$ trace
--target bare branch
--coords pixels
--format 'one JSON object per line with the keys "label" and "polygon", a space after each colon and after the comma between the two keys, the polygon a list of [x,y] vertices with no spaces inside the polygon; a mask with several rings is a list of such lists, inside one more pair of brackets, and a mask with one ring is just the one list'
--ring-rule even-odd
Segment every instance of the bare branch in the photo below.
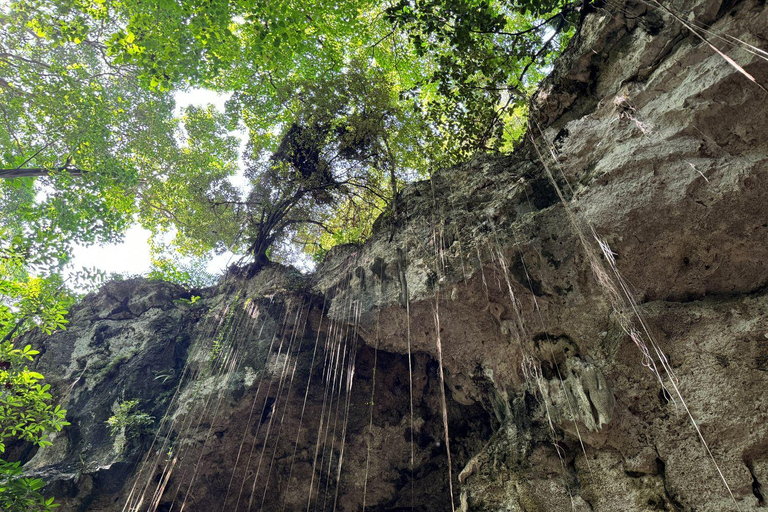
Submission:
{"label": "bare branch", "polygon": [[0,169],[0,179],[12,179],[24,177],[37,177],[48,176],[52,173],[65,172],[72,176],[81,176],[86,172],[80,169],[68,167],[65,166],[51,169],[45,168],[26,168],[4,169]]}

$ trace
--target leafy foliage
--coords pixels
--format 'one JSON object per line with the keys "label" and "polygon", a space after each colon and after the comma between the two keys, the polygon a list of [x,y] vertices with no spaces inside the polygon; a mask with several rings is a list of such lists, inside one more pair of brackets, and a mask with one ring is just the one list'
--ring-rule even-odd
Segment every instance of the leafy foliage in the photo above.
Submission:
{"label": "leafy foliage", "polygon": [[[212,170],[234,173],[232,150],[226,156],[230,162],[215,161],[228,141],[219,139],[220,132],[207,132],[205,113],[191,112],[176,119],[171,92],[141,86],[141,75],[135,66],[121,65],[110,48],[121,25],[110,17],[109,2],[18,0],[0,7],[0,127],[0,179],[0,229],[14,251],[28,254],[27,261],[46,273],[59,271],[69,259],[73,245],[118,242],[138,211],[156,208],[171,211],[171,198],[190,191],[151,186],[167,182],[176,184],[191,177],[204,175]],[[28,171],[30,177],[11,179],[22,168]]]}
{"label": "leafy foliage", "polygon": [[0,510],[8,512],[44,512],[51,511],[58,507],[53,498],[44,498],[41,491],[45,484],[42,479],[21,477],[22,469],[19,462],[6,462],[0,459]]}
{"label": "leafy foliage", "polygon": [[486,150],[499,148],[503,145],[504,115],[510,106],[517,107],[524,105],[531,89],[543,76],[544,71],[571,35],[577,3],[558,0],[526,0],[519,2],[493,2],[478,0],[429,0],[416,2],[401,0],[384,10],[388,19],[407,33],[417,55],[428,58],[433,64],[422,83],[420,100],[430,121],[447,137],[451,137],[452,147],[445,150],[454,160],[464,158],[478,149]]}
{"label": "leafy foliage", "polygon": [[[168,110],[159,106],[164,100],[154,93],[134,87],[129,71],[110,68],[101,56],[99,48],[84,40],[85,18],[76,16],[73,11],[33,2],[13,2],[0,13],[0,112],[5,130],[0,130],[0,162],[5,169],[26,167],[40,169],[40,178],[3,182],[0,191],[3,202],[3,224],[10,229],[14,245],[31,254],[41,263],[58,264],[66,261],[70,243],[110,242],[117,239],[131,220],[132,198],[124,191],[137,183],[137,172],[130,159],[147,143],[148,133],[141,134],[142,128],[149,132],[159,121],[156,114]],[[139,128],[136,119],[147,120]]]}
{"label": "leafy foliage", "polygon": [[[158,239],[172,234],[174,246],[182,253],[200,257],[212,250],[219,253],[229,249],[235,242],[240,228],[229,219],[211,208],[211,203],[230,201],[238,198],[238,191],[228,178],[236,172],[237,148],[237,139],[227,134],[224,117],[213,108],[203,108],[190,107],[183,112],[183,142],[178,151],[167,157],[148,180],[140,194],[141,201],[139,219]],[[160,249],[161,242],[155,245]]]}
{"label": "leafy foliage", "polygon": [[206,267],[207,259],[193,258],[183,258],[177,257],[173,259],[162,256],[152,260],[152,265],[147,276],[150,280],[156,280],[170,282],[191,288],[199,288],[210,286],[215,283],[216,278],[208,272]]}
{"label": "leafy foliage", "polygon": [[[44,438],[49,431],[59,431],[69,423],[64,420],[66,411],[51,404],[50,386],[41,384],[42,374],[29,370],[28,365],[39,352],[28,346],[16,349],[10,341],[2,341],[0,345],[0,415],[0,452],[5,452],[5,443],[8,439],[25,441],[41,447],[52,444]],[[19,463],[0,460],[0,509],[10,511],[41,511],[52,510],[56,505],[51,498],[46,499],[40,492],[45,483],[39,479],[22,477]]]}
{"label": "leafy foliage", "polygon": [[60,431],[62,427],[69,424],[64,419],[66,411],[57,406],[51,405],[50,385],[39,383],[44,378],[41,374],[29,370],[27,363],[33,360],[33,356],[40,353],[28,345],[22,348],[15,348],[11,342],[7,341],[0,344],[0,382],[4,389],[0,394],[0,452],[5,450],[4,440],[9,438],[27,441],[42,447],[52,444],[43,438],[46,433],[53,430]]}
{"label": "leafy foliage", "polygon": [[[28,368],[38,352],[28,345],[22,348],[16,347],[12,340],[16,336],[36,327],[48,333],[63,328],[66,323],[65,316],[74,296],[64,292],[62,280],[58,274],[46,276],[36,276],[29,273],[23,254],[17,253],[7,246],[0,245],[0,374],[0,453],[4,452],[7,441],[25,441],[44,448],[51,443],[44,438],[48,432],[57,431],[69,424],[64,420],[66,411],[54,405],[49,385],[42,383],[43,375]],[[55,505],[51,499],[45,499],[39,491],[43,485],[42,480],[21,477],[19,464],[0,460],[0,509],[5,510],[51,510]],[[79,276],[85,279],[89,276]]]}
{"label": "leafy foliage", "polygon": [[4,244],[0,240],[0,339],[4,342],[34,327],[38,327],[48,334],[64,327],[66,323],[65,316],[74,299],[72,295],[64,293],[62,279],[59,274],[37,275],[30,273],[30,266],[26,253],[18,253],[14,247]]}

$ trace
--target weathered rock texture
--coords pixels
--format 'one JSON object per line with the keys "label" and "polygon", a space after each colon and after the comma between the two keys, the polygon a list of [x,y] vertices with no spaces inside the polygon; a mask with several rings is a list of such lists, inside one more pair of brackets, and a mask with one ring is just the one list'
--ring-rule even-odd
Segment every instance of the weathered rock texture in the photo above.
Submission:
{"label": "weathered rock texture", "polygon": [[[454,508],[466,511],[693,511],[754,510],[766,506],[762,485],[768,481],[768,294],[768,121],[765,92],[688,29],[693,27],[737,61],[759,84],[768,85],[768,64],[728,37],[765,49],[768,9],[762,1],[608,2],[608,4],[586,18],[582,29],[533,100],[531,137],[511,157],[481,157],[404,190],[397,218],[383,217],[373,238],[362,246],[337,248],[314,276],[304,276],[274,265],[247,282],[228,279],[189,304],[190,293],[171,285],[138,281],[110,284],[76,308],[69,331],[33,340],[45,349],[39,363],[65,401],[72,426],[27,464],[52,479],[68,510],[309,510],[401,510],[443,511],[452,509],[444,438],[440,361],[444,369]],[[152,430],[110,438],[104,422],[131,398],[156,419]],[[711,458],[697,435],[692,416],[711,450]]]}

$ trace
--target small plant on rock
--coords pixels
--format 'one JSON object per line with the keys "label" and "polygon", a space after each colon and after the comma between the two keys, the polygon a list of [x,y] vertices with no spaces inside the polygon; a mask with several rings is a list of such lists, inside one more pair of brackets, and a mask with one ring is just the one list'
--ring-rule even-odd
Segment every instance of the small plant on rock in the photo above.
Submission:
{"label": "small plant on rock", "polygon": [[111,416],[106,422],[113,437],[119,436],[121,433],[127,439],[131,439],[145,433],[149,432],[151,426],[154,422],[154,417],[136,409],[139,404],[139,400],[135,399],[122,402],[118,404],[118,409],[115,415]]}

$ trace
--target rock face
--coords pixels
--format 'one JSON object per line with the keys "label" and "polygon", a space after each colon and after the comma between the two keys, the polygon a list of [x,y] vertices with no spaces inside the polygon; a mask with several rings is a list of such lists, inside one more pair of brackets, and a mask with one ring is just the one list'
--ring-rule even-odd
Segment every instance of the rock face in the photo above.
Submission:
{"label": "rock face", "polygon": [[[404,190],[397,217],[382,217],[374,236],[364,246],[336,248],[315,275],[305,276],[278,266],[268,267],[249,282],[227,277],[220,286],[191,294],[173,285],[135,281],[109,284],[74,310],[69,331],[30,340],[44,349],[39,364],[64,401],[72,425],[26,467],[47,477],[67,510],[219,510],[622,511],[675,510],[695,511],[752,510],[766,506],[762,484],[768,481],[768,294],[768,118],[765,106],[768,63],[745,45],[766,48],[768,9],[760,0],[659,2],[609,3],[584,19],[584,26],[533,99],[530,138],[510,157],[483,156]],[[155,420],[149,429],[122,424],[113,438],[104,422],[119,411],[119,404],[134,399]],[[711,45],[723,49],[741,68],[724,58]],[[446,425],[451,458],[446,455]]]}

